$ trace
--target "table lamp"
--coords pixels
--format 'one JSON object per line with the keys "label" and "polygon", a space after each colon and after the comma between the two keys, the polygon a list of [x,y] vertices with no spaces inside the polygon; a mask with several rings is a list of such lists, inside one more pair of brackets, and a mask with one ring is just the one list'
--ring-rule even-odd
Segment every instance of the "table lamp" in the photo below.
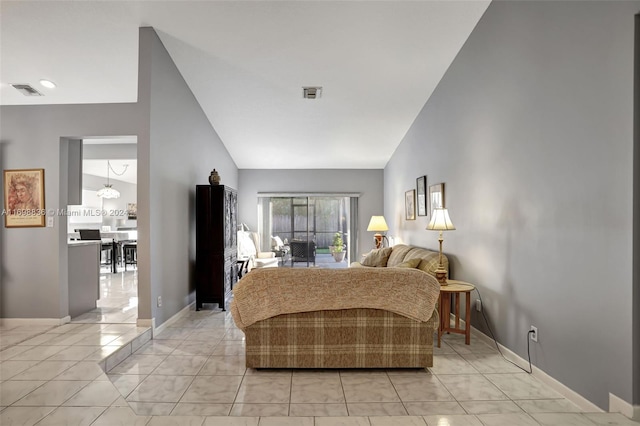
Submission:
{"label": "table lamp", "polygon": [[372,216],[370,222],[368,226],[367,231],[372,231],[377,233],[374,236],[375,248],[378,249],[383,247],[383,235],[379,232],[385,232],[389,229],[385,220],[384,216]]}
{"label": "table lamp", "polygon": [[436,278],[441,285],[447,285],[447,272],[442,263],[442,253],[443,231],[455,230],[455,227],[451,221],[447,209],[443,208],[437,208],[432,211],[432,217],[426,229],[429,230],[439,230],[439,263],[438,267],[435,271]]}

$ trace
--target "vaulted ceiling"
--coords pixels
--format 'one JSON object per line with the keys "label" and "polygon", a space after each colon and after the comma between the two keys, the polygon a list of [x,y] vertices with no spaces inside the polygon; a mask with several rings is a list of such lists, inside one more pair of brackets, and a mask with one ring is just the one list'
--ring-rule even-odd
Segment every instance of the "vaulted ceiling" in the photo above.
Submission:
{"label": "vaulted ceiling", "polygon": [[[212,1],[1,1],[0,6],[0,99],[1,105],[135,102],[137,98],[138,27],[153,26],[239,168],[383,168],[488,6],[489,1]],[[25,98],[8,83],[29,83],[46,96]],[[322,96],[317,100],[302,99],[302,86],[323,86]],[[54,90],[39,86],[39,79],[48,79],[58,84]]]}

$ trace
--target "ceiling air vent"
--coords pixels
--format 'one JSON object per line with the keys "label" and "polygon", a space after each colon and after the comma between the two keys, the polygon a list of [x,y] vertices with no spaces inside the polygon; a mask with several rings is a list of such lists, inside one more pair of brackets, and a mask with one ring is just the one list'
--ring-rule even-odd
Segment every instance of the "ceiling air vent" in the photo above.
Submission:
{"label": "ceiling air vent", "polygon": [[27,96],[43,96],[43,94],[38,91],[31,86],[27,84],[11,84],[12,88],[13,87],[24,95]]}
{"label": "ceiling air vent", "polygon": [[321,97],[322,91],[322,87],[303,87],[303,97],[306,99],[316,99]]}

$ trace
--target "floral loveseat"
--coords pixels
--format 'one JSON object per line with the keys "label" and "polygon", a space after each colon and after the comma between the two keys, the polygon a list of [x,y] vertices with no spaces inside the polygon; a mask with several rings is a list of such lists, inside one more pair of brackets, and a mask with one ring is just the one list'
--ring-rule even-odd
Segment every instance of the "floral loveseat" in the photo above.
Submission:
{"label": "floral loveseat", "polygon": [[237,326],[244,331],[246,338],[246,367],[257,368],[411,368],[428,367],[433,365],[433,334],[438,324],[436,305],[441,287],[433,276],[414,268],[362,268],[335,270],[315,268],[303,269],[281,268],[253,270],[234,287],[234,298],[230,309]]}

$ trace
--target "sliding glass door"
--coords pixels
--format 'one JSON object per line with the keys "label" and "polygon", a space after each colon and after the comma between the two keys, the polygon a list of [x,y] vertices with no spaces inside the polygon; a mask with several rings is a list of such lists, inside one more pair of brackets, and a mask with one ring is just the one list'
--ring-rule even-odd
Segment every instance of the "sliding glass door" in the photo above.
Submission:
{"label": "sliding glass door", "polygon": [[[285,265],[294,267],[307,266],[317,266],[320,262],[323,266],[334,268],[347,266],[352,258],[351,253],[356,253],[355,240],[350,230],[355,229],[354,216],[351,211],[357,207],[357,198],[336,195],[290,196],[271,194],[267,196],[259,196],[258,209],[261,241],[271,243],[273,237],[279,237],[289,248],[289,257],[285,260]],[[345,260],[339,262],[333,260],[332,250],[337,235],[343,242],[339,249],[346,252]],[[261,248],[265,250],[270,250],[271,246]]]}

